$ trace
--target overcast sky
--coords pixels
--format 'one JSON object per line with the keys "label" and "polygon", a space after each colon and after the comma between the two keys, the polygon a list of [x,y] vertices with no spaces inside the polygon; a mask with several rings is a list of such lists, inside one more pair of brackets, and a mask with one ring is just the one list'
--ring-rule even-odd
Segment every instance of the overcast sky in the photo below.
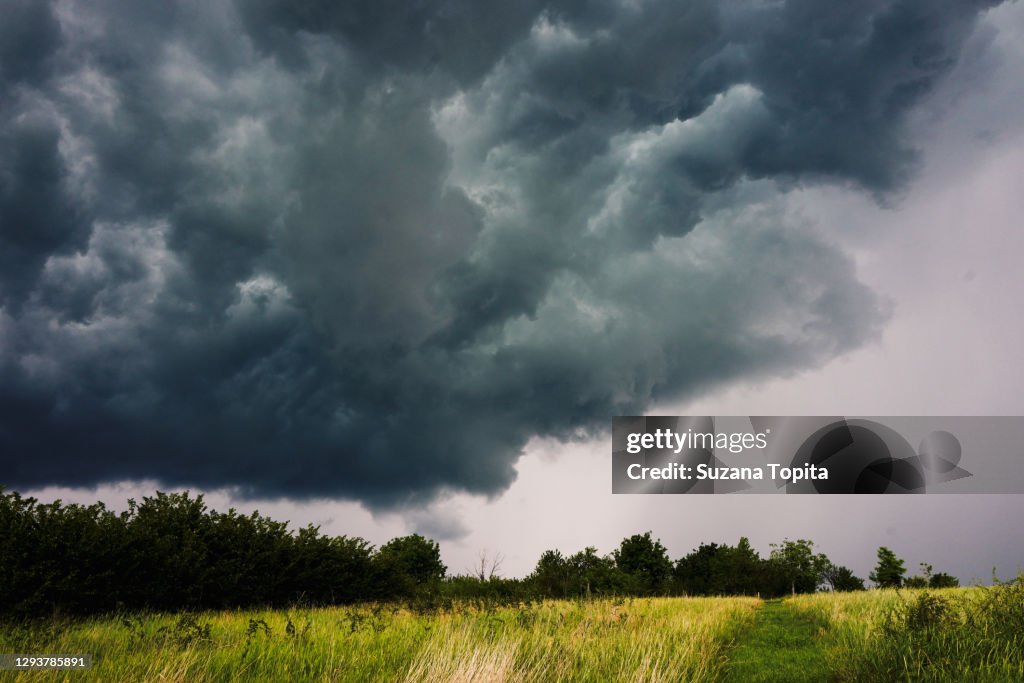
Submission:
{"label": "overcast sky", "polygon": [[813,537],[829,555],[866,576],[878,544],[969,580],[1024,569],[1024,496],[788,497],[611,496],[609,423],[616,414],[1024,414],[1024,274],[1024,196],[1024,8],[1019,4],[883,0],[828,5],[818,2],[353,2],[50,3],[7,1],[0,51],[0,483],[48,499],[123,503],[159,488],[206,491],[213,506],[248,509],[380,542],[414,530],[440,540],[450,571],[464,571],[481,550],[505,555],[504,574],[524,575],[545,548],[611,550],[624,535],[652,529],[677,557],[704,541],[751,539],[762,552],[781,537]]}

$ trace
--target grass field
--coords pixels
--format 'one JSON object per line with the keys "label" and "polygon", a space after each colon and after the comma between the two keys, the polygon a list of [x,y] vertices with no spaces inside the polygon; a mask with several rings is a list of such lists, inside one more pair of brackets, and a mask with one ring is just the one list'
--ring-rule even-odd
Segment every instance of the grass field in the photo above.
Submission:
{"label": "grass field", "polygon": [[800,618],[820,625],[819,639],[824,652],[831,679],[839,681],[1024,681],[1024,581],[1024,576],[1015,582],[988,587],[957,589],[905,591],[877,591],[831,595],[821,594],[798,596],[788,601],[790,607]]}
{"label": "grass field", "polygon": [[1024,681],[1024,583],[994,587],[932,591],[876,591],[842,594],[818,594],[765,602],[754,598],[660,598],[546,602],[512,607],[466,606],[425,614],[385,605],[280,611],[239,611],[172,615],[150,614],[9,626],[0,629],[0,653],[92,653],[97,663],[86,672],[24,672],[3,674],[12,680],[181,681],[752,681]]}
{"label": "grass field", "polygon": [[[53,651],[95,654],[96,664],[91,670],[67,676],[69,680],[125,681],[283,680],[376,681],[471,681],[475,680],[644,681],[713,680],[721,671],[730,643],[751,624],[759,601],[753,598],[724,598],[684,599],[639,599],[548,602],[513,608],[466,607],[424,616],[384,605],[280,612],[226,612],[95,620],[41,627],[34,632],[6,631],[0,638],[0,652]],[[54,673],[18,673],[19,680],[53,680]]]}

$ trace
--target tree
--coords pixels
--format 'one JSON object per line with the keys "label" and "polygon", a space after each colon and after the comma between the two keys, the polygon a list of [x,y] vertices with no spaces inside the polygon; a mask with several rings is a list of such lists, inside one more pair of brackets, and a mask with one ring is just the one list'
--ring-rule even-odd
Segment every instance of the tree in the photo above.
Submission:
{"label": "tree", "polygon": [[446,567],[441,561],[438,543],[417,534],[394,538],[383,546],[373,555],[372,561],[375,577],[377,599],[405,598],[414,596],[422,592],[425,588],[434,587],[445,577]]}
{"label": "tree", "polygon": [[624,586],[624,574],[617,567],[613,557],[599,555],[595,547],[589,546],[569,557],[566,562],[570,575],[569,593],[575,595],[588,595],[595,594],[600,595],[617,594],[623,592]]}
{"label": "tree", "polygon": [[929,588],[954,588],[959,587],[959,580],[955,577],[947,573],[939,572],[932,575],[929,580]]}
{"label": "tree", "polygon": [[823,581],[824,570],[830,562],[824,554],[817,554],[813,552],[814,545],[813,541],[802,539],[794,541],[785,538],[782,544],[773,544],[770,559],[777,575],[784,580],[791,593],[813,593]]}
{"label": "tree", "polygon": [[959,580],[955,577],[944,572],[934,573],[932,565],[922,562],[920,565],[921,571],[920,575],[912,576],[904,580],[903,587],[908,588],[952,588],[959,587]]}
{"label": "tree", "polygon": [[741,537],[737,546],[710,544],[701,544],[698,548],[676,562],[674,573],[674,587],[677,592],[695,595],[753,595],[763,590],[764,562],[750,544],[746,537]]}
{"label": "tree", "polygon": [[568,593],[570,576],[569,567],[565,557],[557,550],[546,550],[540,557],[530,579],[536,590],[546,597],[566,597]]}
{"label": "tree", "polygon": [[902,586],[905,573],[904,561],[898,558],[893,551],[885,547],[880,547],[877,552],[878,562],[873,572],[869,575],[869,579],[881,588]]}
{"label": "tree", "polygon": [[912,589],[927,588],[929,584],[932,575],[933,569],[932,565],[922,562],[920,564],[921,574],[906,578],[903,582],[903,587]]}
{"label": "tree", "polygon": [[631,579],[639,592],[649,594],[661,592],[667,587],[667,583],[672,571],[672,565],[665,548],[658,539],[653,539],[649,531],[642,535],[637,534],[623,540],[614,554],[615,563],[618,568]]}
{"label": "tree", "polygon": [[204,599],[204,574],[211,561],[207,545],[211,529],[212,521],[202,495],[192,497],[188,492],[168,493],[157,491],[154,497],[143,497],[141,504],[129,498],[126,529],[126,551],[132,562],[122,570],[139,578],[134,581],[134,590],[128,601],[156,609],[178,609],[184,606],[199,607]]}
{"label": "tree", "polygon": [[413,534],[408,536],[394,538],[379,549],[378,558],[383,562],[393,565],[395,569],[418,585],[439,581],[444,578],[447,569],[441,560],[438,542],[426,538],[418,534]]}
{"label": "tree", "polygon": [[691,595],[710,595],[715,593],[718,574],[718,558],[724,548],[716,543],[706,544],[702,543],[699,547],[677,561],[674,568],[674,576],[676,588],[679,592]]}
{"label": "tree", "polygon": [[844,566],[839,566],[829,561],[824,570],[823,575],[824,580],[830,586],[831,590],[839,592],[864,590],[865,588],[863,580],[853,574],[852,570]]}
{"label": "tree", "polygon": [[726,548],[727,552],[720,559],[719,566],[722,577],[722,593],[731,594],[753,595],[760,592],[760,585],[762,578],[764,561],[752,547],[747,537],[741,537],[735,548]]}

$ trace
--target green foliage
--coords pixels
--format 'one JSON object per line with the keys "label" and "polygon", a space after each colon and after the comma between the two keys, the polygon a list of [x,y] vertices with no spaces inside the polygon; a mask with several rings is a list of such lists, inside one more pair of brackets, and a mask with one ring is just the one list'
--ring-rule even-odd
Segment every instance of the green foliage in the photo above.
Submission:
{"label": "green foliage", "polygon": [[823,576],[824,580],[833,591],[842,592],[865,590],[864,581],[853,574],[852,570],[844,566],[837,565],[828,561],[823,570]]}
{"label": "green foliage", "polygon": [[533,572],[526,580],[536,596],[554,598],[614,596],[628,593],[633,594],[649,590],[643,576],[631,576],[618,566],[613,556],[599,555],[595,547],[588,547],[566,558],[557,550],[548,550],[542,554]]}
{"label": "green foliage", "polygon": [[131,500],[125,513],[113,514],[100,503],[91,506],[43,504],[14,492],[0,492],[0,542],[6,550],[0,556],[0,614],[29,616],[58,613],[81,614],[141,609],[173,610],[285,604],[349,602],[387,595],[392,588],[373,572],[373,548],[362,539],[324,536],[314,527],[305,527],[292,535],[285,524],[257,514],[242,515],[233,510],[222,514],[208,509],[201,495],[158,493],[139,502]]}
{"label": "green foliage", "polygon": [[923,591],[901,598],[885,612],[873,633],[847,661],[846,670],[850,680],[865,681],[915,680],[924,681],[977,680],[1020,680],[1024,672],[1024,574],[1014,582],[960,591]]}
{"label": "green foliage", "polygon": [[903,587],[911,589],[934,588],[932,589],[953,588],[959,587],[959,580],[955,577],[943,572],[934,573],[932,565],[925,563],[920,563],[921,574],[909,577],[903,581]]}
{"label": "green foliage", "polygon": [[953,576],[943,572],[939,572],[930,576],[929,581],[929,587],[935,589],[955,588],[960,586],[959,580]]}
{"label": "green foliage", "polygon": [[[484,607],[526,604],[542,598],[586,598],[677,594],[774,596],[812,592],[825,583],[837,591],[861,590],[864,582],[815,551],[813,542],[804,539],[773,544],[769,558],[761,558],[744,537],[735,545],[704,544],[672,564],[664,545],[649,532],[626,537],[612,554],[602,555],[592,546],[565,557],[558,549],[544,552],[527,579],[503,579],[482,567],[471,576],[447,577],[438,543],[417,534],[395,538],[377,550],[362,538],[324,535],[313,524],[291,531],[287,524],[260,515],[210,511],[201,495],[158,493],[130,503],[125,513],[113,513],[99,503],[89,506],[46,503],[0,490],[0,616],[79,615],[144,610],[189,611],[267,606],[350,604],[368,601],[400,601],[417,613],[431,613],[463,600]],[[934,588],[957,585],[956,579],[926,566],[924,584]],[[902,563],[885,548],[879,550],[881,569],[902,576]]]}
{"label": "green foliage", "polygon": [[666,549],[659,540],[653,539],[650,531],[643,534],[637,534],[623,540],[614,553],[615,566],[625,575],[632,593],[649,595],[662,593],[667,590],[672,570],[672,564]]}
{"label": "green foliage", "polygon": [[105,509],[102,503],[89,506],[73,505],[63,506],[60,501],[42,505],[36,499],[23,497],[16,492],[6,493],[0,490],[0,614],[16,612],[53,613],[74,604],[89,612],[113,606],[108,588],[123,579],[121,560],[125,553],[125,539],[115,532],[122,527],[123,518]]}
{"label": "green foliage", "polygon": [[677,591],[692,595],[742,595],[771,594],[770,590],[765,581],[767,574],[765,562],[752,547],[747,538],[742,537],[735,547],[715,543],[704,544],[675,563],[673,581]]}
{"label": "green foliage", "polygon": [[447,570],[440,557],[440,549],[437,542],[417,534],[393,539],[380,548],[373,558],[376,572],[379,578],[385,585],[390,586],[390,597],[402,597],[409,598],[433,586],[443,579]]}
{"label": "green foliage", "polygon": [[574,554],[568,558],[567,565],[572,577],[572,581],[569,586],[569,595],[585,595],[604,596],[617,595],[628,592],[627,578],[622,567],[617,565],[614,557],[606,555],[599,556],[595,547],[588,547],[583,550]]}
{"label": "green foliage", "polygon": [[497,607],[511,606],[530,603],[534,599],[535,595],[530,585],[525,580],[493,577],[482,580],[477,577],[464,575],[446,578],[438,587],[434,597],[435,607],[442,608],[460,602],[470,604],[480,609],[493,609]]}
{"label": "green foliage", "polygon": [[542,553],[533,572],[528,578],[536,591],[541,596],[550,598],[567,597],[570,593],[570,587],[573,577],[565,557],[557,550],[547,550]]}
{"label": "green foliage", "polygon": [[[827,582],[835,590],[855,590],[863,587],[848,569],[835,567],[824,554],[815,554],[813,541],[801,539],[794,541],[787,539],[779,544],[772,544],[772,552],[768,558],[761,558],[744,536],[736,545],[703,544],[697,549],[677,561],[674,570],[674,586],[678,592],[694,595],[759,595],[763,597],[776,597],[792,593],[811,593]],[[834,582],[838,582],[842,587],[836,588]]]}
{"label": "green foliage", "polygon": [[875,583],[879,588],[899,587],[903,584],[905,573],[904,561],[898,558],[893,551],[885,547],[880,547],[877,552],[877,564],[873,572],[869,575],[869,579]]}
{"label": "green foliage", "polygon": [[689,554],[679,559],[675,564],[673,574],[677,590],[690,595],[708,595],[725,594],[733,592],[718,579],[724,575],[723,566],[728,564],[724,557],[729,550],[728,546],[720,546],[715,543],[701,545]]}
{"label": "green foliage", "polygon": [[779,594],[787,590],[791,593],[814,593],[820,584],[825,580],[824,575],[829,563],[826,555],[813,553],[814,543],[809,540],[801,539],[794,541],[786,539],[780,544],[772,544],[773,549],[769,560],[774,582],[774,594]]}

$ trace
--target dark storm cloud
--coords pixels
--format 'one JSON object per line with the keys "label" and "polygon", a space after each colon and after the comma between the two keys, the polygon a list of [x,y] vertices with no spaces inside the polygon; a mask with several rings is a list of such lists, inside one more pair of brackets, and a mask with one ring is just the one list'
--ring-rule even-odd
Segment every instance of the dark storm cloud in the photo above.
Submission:
{"label": "dark storm cloud", "polygon": [[330,36],[350,46],[360,57],[364,68],[391,67],[405,71],[440,70],[462,82],[478,79],[490,69],[512,42],[525,35],[545,5],[538,0],[509,3],[468,2],[464,0],[446,0],[410,3],[402,0],[358,0],[341,4],[310,0],[257,0],[240,5],[240,14],[247,31],[261,49],[271,51],[296,64],[309,65],[295,37],[301,32]]}
{"label": "dark storm cloud", "polygon": [[953,64],[984,3],[882,1],[829,7],[813,2],[292,3],[6,3],[0,40],[0,449],[5,484],[87,484],[133,477],[206,487],[235,486],[252,495],[339,495],[384,505],[427,500],[445,489],[495,493],[511,483],[515,458],[531,435],[569,438],[607,425],[610,415],[641,411],[655,399],[690,394],[726,380],[813,367],[876,336],[886,307],[857,280],[851,259],[815,227],[792,222],[775,200],[796,183],[848,182],[880,196],[899,190],[914,167],[905,116]]}

